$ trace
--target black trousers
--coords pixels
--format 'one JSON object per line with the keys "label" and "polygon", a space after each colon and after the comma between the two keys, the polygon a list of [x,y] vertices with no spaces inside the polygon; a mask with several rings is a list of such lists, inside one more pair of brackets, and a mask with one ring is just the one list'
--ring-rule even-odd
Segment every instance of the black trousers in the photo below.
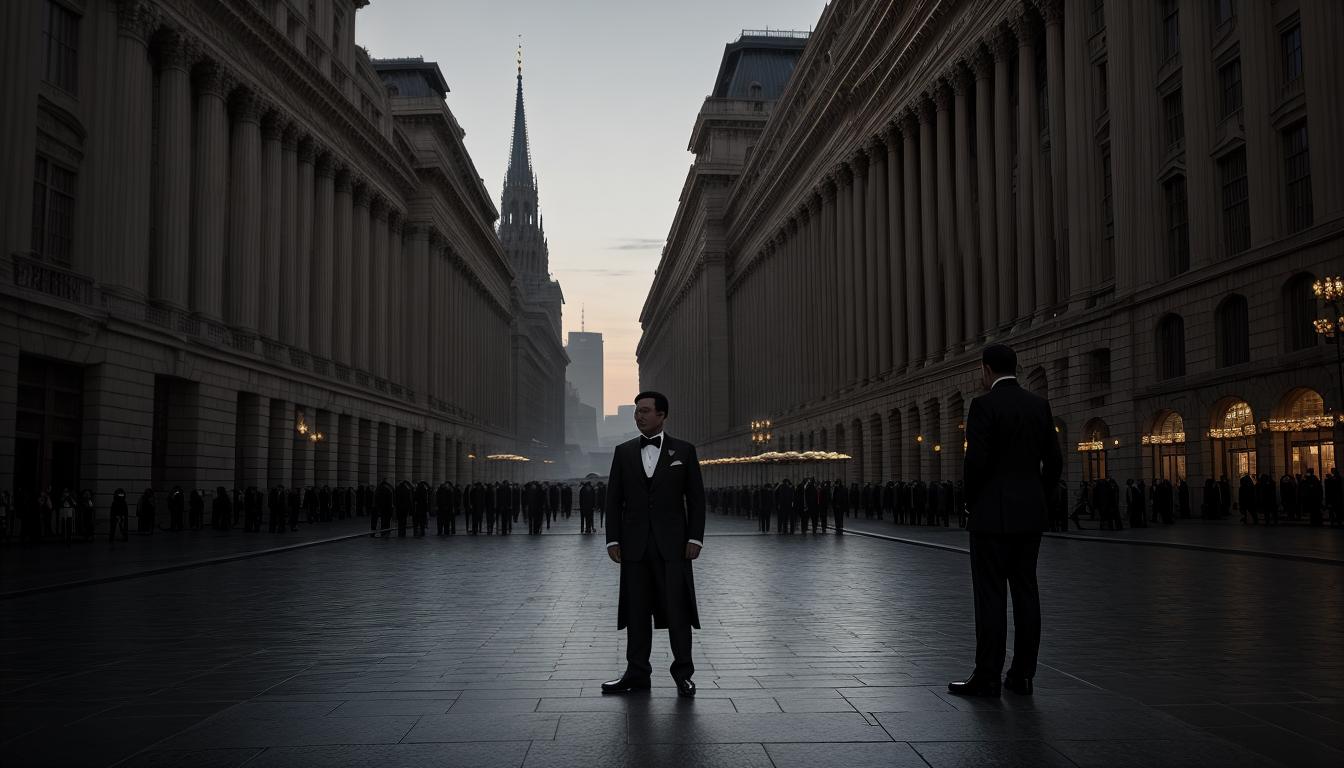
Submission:
{"label": "black trousers", "polygon": [[970,548],[976,627],[976,657],[975,674],[996,678],[1003,671],[1006,649],[1007,621],[1006,615],[1008,594],[1012,595],[1015,629],[1014,657],[1010,672],[1018,676],[1035,677],[1041,632],[1041,616],[1036,570],[1041,538],[1040,532],[1018,533],[997,533],[971,532]]}
{"label": "black trousers", "polygon": [[662,606],[667,624],[673,658],[670,672],[674,680],[689,679],[695,671],[691,656],[691,628],[682,562],[670,563],[663,560],[651,544],[641,561],[622,560],[622,587],[625,591],[628,635],[626,678],[644,681],[651,676],[652,622],[655,603]]}

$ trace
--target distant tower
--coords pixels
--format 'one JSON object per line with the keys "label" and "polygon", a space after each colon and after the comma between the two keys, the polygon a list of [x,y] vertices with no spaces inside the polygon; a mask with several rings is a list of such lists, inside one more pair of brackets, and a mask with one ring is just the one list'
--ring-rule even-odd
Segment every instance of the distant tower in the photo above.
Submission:
{"label": "distant tower", "polygon": [[522,44],[517,49],[517,77],[514,124],[509,163],[502,189],[498,237],[515,275],[514,289],[519,308],[513,350],[515,375],[518,383],[513,397],[520,453],[535,458],[560,459],[564,446],[565,375],[568,362],[562,342],[561,310],[564,298],[559,283],[550,278],[548,245],[542,224],[536,176],[532,166],[525,111],[522,74]]}

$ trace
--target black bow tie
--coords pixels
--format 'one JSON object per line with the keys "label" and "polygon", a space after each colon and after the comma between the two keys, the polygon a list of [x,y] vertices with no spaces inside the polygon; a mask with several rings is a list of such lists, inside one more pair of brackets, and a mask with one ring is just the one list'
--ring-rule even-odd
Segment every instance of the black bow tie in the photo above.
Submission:
{"label": "black bow tie", "polygon": [[641,436],[640,441],[640,445],[641,451],[644,447],[653,446],[661,449],[662,436],[660,435],[652,438]]}

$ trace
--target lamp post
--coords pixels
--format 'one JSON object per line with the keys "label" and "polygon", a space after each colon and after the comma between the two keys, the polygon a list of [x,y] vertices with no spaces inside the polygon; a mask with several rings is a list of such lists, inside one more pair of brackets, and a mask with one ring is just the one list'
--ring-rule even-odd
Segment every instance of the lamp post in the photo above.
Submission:
{"label": "lamp post", "polygon": [[[751,423],[751,442],[756,453],[759,454],[766,450],[772,437],[771,429],[773,423],[767,419],[765,420],[753,420]],[[761,478],[765,477],[765,472],[763,468],[762,471],[757,473],[757,483],[761,482]]]}
{"label": "lamp post", "polygon": [[1312,286],[1314,295],[1325,305],[1327,316],[1313,321],[1315,332],[1332,342],[1336,347],[1337,383],[1339,390],[1339,411],[1344,414],[1344,337],[1344,282],[1344,278],[1337,276],[1314,281]]}

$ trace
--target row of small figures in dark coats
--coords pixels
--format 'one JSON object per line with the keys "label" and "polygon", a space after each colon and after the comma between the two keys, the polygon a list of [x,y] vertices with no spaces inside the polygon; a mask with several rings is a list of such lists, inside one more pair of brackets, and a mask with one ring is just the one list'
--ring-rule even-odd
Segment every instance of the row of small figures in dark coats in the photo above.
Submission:
{"label": "row of small figures in dark coats", "polygon": [[[1337,468],[1331,468],[1323,482],[1310,467],[1304,473],[1295,475],[1285,473],[1276,484],[1269,474],[1243,475],[1235,488],[1226,476],[1205,479],[1199,517],[1206,520],[1226,519],[1237,509],[1244,524],[1259,524],[1261,517],[1267,525],[1277,525],[1282,517],[1294,521],[1306,520],[1313,526],[1323,525],[1327,511],[1331,527],[1344,526],[1344,483]],[[1193,511],[1191,487],[1183,477],[1173,481],[1163,478],[1146,483],[1142,480],[1126,480],[1123,496],[1129,526],[1142,528],[1153,522],[1172,524],[1177,519],[1191,519]],[[1122,491],[1113,478],[1081,482],[1071,518],[1075,521],[1083,514],[1098,520],[1102,530],[1118,530],[1124,527],[1120,506]]]}
{"label": "row of small figures in dark coats", "polygon": [[[465,516],[465,532],[471,535],[508,535],[521,514],[530,534],[541,534],[543,527],[549,529],[553,519],[570,519],[573,510],[574,488],[566,483],[531,481],[522,484],[505,481],[459,484],[444,482],[435,489],[423,480],[413,485],[405,480],[394,486],[385,479],[376,486],[360,486],[356,492],[359,509],[372,509],[371,530],[386,536],[395,517],[398,536],[405,536],[409,518],[414,536],[423,536],[427,533],[429,516],[436,516],[436,535],[453,535],[457,534],[456,519],[460,510]],[[592,484],[586,481],[580,485],[578,498],[583,533],[593,533],[594,510],[602,511],[606,490],[605,483]]]}
{"label": "row of small figures in dark coats", "polygon": [[895,524],[950,526],[954,514],[961,528],[967,526],[962,481],[911,481],[889,480],[884,483],[864,482],[821,481],[808,477],[795,484],[792,479],[769,483],[712,488],[707,492],[708,502],[714,511],[759,519],[759,530],[769,531],[771,517],[775,518],[777,532],[793,533],[796,521],[801,521],[804,532],[810,522],[815,532],[819,526],[825,531],[826,520],[831,520],[839,533],[843,531],[845,517],[885,520],[889,515]]}
{"label": "row of small figures in dark coats", "polygon": [[[389,528],[394,517],[403,536],[409,518],[417,535],[424,535],[429,515],[439,516],[439,534],[448,535],[456,532],[456,516],[463,511],[468,533],[479,533],[484,522],[486,533],[508,533],[521,511],[526,512],[531,532],[540,532],[542,522],[549,529],[552,518],[572,516],[574,490],[565,483],[441,483],[435,490],[426,482],[401,481],[395,486],[386,480],[377,485],[285,487],[282,483],[264,491],[254,486],[241,490],[217,486],[213,493],[174,486],[164,498],[153,488],[144,489],[135,504],[135,528],[137,532],[200,530],[206,526],[207,499],[210,529],[226,531],[241,525],[247,532],[260,532],[263,522],[271,534],[297,530],[301,519],[308,524],[369,515],[372,529]],[[17,523],[21,540],[31,544],[53,536],[69,543],[75,539],[91,540],[95,537],[96,507],[92,491],[85,489],[77,496],[65,488],[58,497],[49,489],[15,503],[9,492],[0,492],[0,537],[8,541]],[[605,483],[583,482],[578,493],[584,533],[594,532],[594,510],[604,519]],[[117,488],[110,503],[108,540],[127,540],[130,529],[130,505],[125,489]],[[384,491],[380,508],[378,490]]]}

